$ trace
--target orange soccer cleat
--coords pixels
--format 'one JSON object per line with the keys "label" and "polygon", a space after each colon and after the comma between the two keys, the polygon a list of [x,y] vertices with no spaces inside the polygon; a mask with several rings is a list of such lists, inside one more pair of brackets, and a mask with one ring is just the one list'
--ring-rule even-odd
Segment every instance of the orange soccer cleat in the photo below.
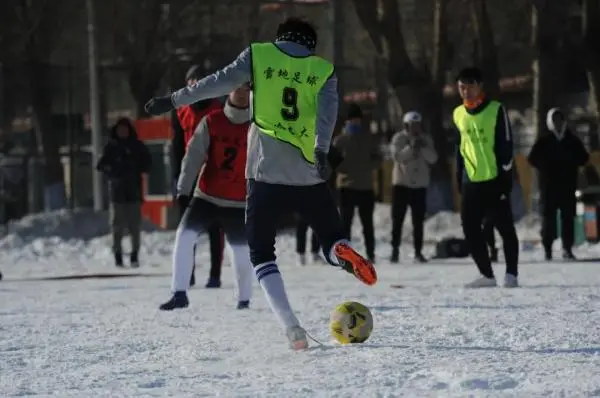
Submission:
{"label": "orange soccer cleat", "polygon": [[348,272],[354,274],[357,279],[369,286],[374,285],[377,281],[377,273],[372,263],[359,254],[346,243],[337,243],[334,248],[334,252],[339,261],[342,268]]}

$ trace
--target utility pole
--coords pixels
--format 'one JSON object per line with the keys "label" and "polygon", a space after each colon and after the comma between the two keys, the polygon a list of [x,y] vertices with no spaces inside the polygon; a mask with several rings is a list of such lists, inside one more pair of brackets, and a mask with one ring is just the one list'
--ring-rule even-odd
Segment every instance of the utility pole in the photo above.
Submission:
{"label": "utility pole", "polygon": [[101,174],[97,171],[95,167],[99,160],[102,149],[101,146],[102,129],[100,99],[99,83],[95,27],[95,16],[93,0],[86,0],[87,15],[88,49],[89,74],[90,94],[90,103],[92,150],[92,173],[94,210],[99,211],[103,210],[103,202],[102,181]]}

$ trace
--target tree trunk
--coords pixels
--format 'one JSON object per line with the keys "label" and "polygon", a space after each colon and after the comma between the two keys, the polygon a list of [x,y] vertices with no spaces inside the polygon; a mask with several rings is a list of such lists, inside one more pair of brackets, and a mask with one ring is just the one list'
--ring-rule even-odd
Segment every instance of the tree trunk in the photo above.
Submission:
{"label": "tree trunk", "polygon": [[589,109],[593,112],[596,119],[600,118],[600,20],[600,0],[583,0],[582,13],[583,43],[584,61],[586,66],[589,89]]}
{"label": "tree trunk", "polygon": [[533,81],[533,125],[536,138],[546,130],[546,112],[555,104],[554,97],[552,63],[554,59],[557,38],[555,36],[552,24],[552,12],[550,2],[555,0],[534,0],[532,4],[532,47],[534,54],[532,65]]}
{"label": "tree trunk", "polygon": [[443,124],[443,88],[445,84],[445,74],[448,51],[447,32],[447,10],[448,0],[435,0],[434,9],[433,32],[433,49],[431,63],[431,80],[428,105],[428,116],[429,124],[428,129],[432,134],[438,155],[438,161],[433,169],[433,178],[446,178],[449,174],[449,169],[447,166],[448,145],[447,136]]}
{"label": "tree trunk", "polygon": [[50,80],[48,74],[48,66],[38,61],[29,59],[27,69],[30,86],[31,102],[33,113],[33,125],[35,133],[37,150],[38,155],[44,159],[43,166],[44,173],[43,178],[45,205],[46,210],[54,210],[65,206],[64,175],[59,152],[60,142],[60,137],[53,129],[51,119],[51,101],[49,88],[44,86],[44,83]]}
{"label": "tree trunk", "polygon": [[484,86],[486,94],[492,98],[496,98],[500,95],[499,84],[499,80],[500,76],[498,62],[497,51],[492,28],[486,5],[486,1],[482,0],[470,0],[469,3],[471,18],[475,32],[477,55],[480,66],[484,72]]}

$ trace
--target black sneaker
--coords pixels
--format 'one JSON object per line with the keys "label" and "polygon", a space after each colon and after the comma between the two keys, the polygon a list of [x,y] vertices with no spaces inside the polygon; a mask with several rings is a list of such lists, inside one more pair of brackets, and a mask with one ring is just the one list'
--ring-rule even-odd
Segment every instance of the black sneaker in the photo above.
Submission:
{"label": "black sneaker", "polygon": [[122,253],[118,252],[115,252],[114,255],[115,265],[118,267],[124,267]]}
{"label": "black sneaker", "polygon": [[427,263],[428,260],[420,253],[416,253],[414,257],[414,261],[415,263],[419,263],[424,264],[422,263]]}
{"label": "black sneaker", "polygon": [[249,309],[249,307],[250,301],[239,301],[237,305],[237,309]]}
{"label": "black sneaker", "polygon": [[137,268],[140,266],[138,258],[138,253],[136,252],[132,252],[130,255],[130,264],[132,268]]}
{"label": "black sneaker", "polygon": [[220,288],[221,286],[221,282],[219,279],[215,278],[209,278],[209,279],[206,285],[205,284],[205,288]]}
{"label": "black sneaker", "polygon": [[391,262],[394,263],[398,263],[399,261],[399,249],[397,248],[393,248],[392,253],[390,259]]}
{"label": "black sneaker", "polygon": [[563,250],[562,258],[565,260],[569,260],[573,261],[577,259],[570,249],[567,249]]}
{"label": "black sneaker", "polygon": [[159,309],[165,311],[170,311],[176,309],[183,308],[187,308],[189,304],[189,300],[188,300],[186,292],[176,292],[169,301],[161,305],[160,305]]}

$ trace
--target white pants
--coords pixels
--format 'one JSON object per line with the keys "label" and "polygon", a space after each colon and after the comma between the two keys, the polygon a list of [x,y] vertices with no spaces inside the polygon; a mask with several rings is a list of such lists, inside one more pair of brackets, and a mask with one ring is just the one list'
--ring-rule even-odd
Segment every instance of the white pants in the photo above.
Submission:
{"label": "white pants", "polygon": [[[187,209],[177,230],[172,261],[172,292],[188,290],[194,263],[194,247],[200,235],[206,233],[206,227],[200,219],[204,220],[201,204],[206,208],[206,202],[198,201],[198,207],[193,205]],[[231,217],[228,217],[224,223],[226,250],[234,271],[238,302],[251,300],[253,282],[255,278],[253,267],[250,260],[249,249],[247,242],[240,239],[239,222],[231,223]],[[243,219],[241,222],[243,228]]]}

